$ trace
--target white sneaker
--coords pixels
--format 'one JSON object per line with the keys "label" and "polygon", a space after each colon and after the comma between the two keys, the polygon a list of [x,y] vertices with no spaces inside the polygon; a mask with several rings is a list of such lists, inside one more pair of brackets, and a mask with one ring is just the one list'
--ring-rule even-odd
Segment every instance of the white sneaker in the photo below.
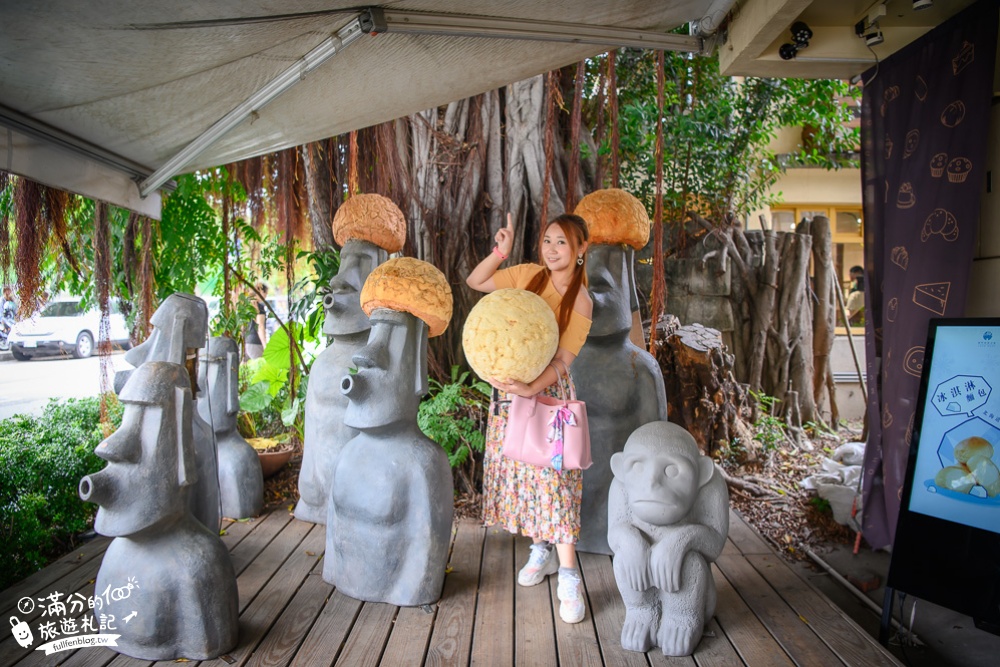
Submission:
{"label": "white sneaker", "polygon": [[556,573],[559,568],[559,563],[553,547],[544,543],[531,545],[528,562],[518,573],[518,584],[522,586],[533,586],[541,583],[549,575]]}
{"label": "white sneaker", "polygon": [[585,606],[582,593],[582,582],[578,573],[575,571],[571,573],[559,572],[557,595],[560,601],[560,616],[563,621],[570,624],[581,622],[585,615]]}

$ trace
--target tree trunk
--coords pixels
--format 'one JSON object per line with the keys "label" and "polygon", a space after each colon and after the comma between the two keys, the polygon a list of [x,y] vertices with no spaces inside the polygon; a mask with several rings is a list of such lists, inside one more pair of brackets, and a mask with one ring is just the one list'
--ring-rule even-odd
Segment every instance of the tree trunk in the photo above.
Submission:
{"label": "tree trunk", "polygon": [[733,356],[727,353],[719,331],[697,324],[681,326],[673,316],[667,316],[667,321],[662,320],[658,326],[662,341],[656,352],[657,360],[665,371],[664,378],[671,419],[691,432],[702,451],[710,455],[718,450],[727,448],[735,438],[749,447],[753,441],[753,432],[744,420],[748,415],[747,392],[744,386],[737,382],[733,373]]}
{"label": "tree trunk", "polygon": [[[828,395],[831,406],[831,414],[836,412],[834,391],[827,389],[831,377],[830,356],[834,341],[834,332],[836,317],[836,301],[834,291],[836,280],[832,256],[832,243],[829,219],[824,216],[815,216],[810,225],[810,231],[812,238],[813,274],[815,295],[812,326],[813,336],[813,398],[818,410],[822,407],[824,394]],[[836,425],[836,416],[831,419]]]}
{"label": "tree trunk", "polygon": [[305,181],[313,247],[315,251],[334,246],[332,224],[334,192],[333,181],[323,142],[313,142],[299,147],[306,177]]}

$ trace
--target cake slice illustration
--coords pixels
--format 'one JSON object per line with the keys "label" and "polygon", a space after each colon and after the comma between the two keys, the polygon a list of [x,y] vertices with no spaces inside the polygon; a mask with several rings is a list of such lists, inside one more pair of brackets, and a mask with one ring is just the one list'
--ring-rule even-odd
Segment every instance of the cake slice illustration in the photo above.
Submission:
{"label": "cake slice illustration", "polygon": [[913,302],[919,306],[941,316],[945,314],[950,287],[950,282],[939,282],[937,283],[929,283],[918,285],[914,288],[913,298]]}

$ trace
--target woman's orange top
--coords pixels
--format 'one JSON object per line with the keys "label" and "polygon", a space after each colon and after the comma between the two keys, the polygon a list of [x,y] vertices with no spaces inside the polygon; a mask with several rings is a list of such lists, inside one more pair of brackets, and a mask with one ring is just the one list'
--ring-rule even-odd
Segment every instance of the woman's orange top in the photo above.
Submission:
{"label": "woman's orange top", "polygon": [[[494,286],[498,289],[511,288],[526,289],[538,272],[544,270],[540,265],[527,263],[500,270],[493,275]],[[566,330],[560,335],[559,347],[577,356],[588,335],[593,322],[573,309]],[[555,313],[557,318],[560,304],[562,297],[549,279],[540,295]]]}

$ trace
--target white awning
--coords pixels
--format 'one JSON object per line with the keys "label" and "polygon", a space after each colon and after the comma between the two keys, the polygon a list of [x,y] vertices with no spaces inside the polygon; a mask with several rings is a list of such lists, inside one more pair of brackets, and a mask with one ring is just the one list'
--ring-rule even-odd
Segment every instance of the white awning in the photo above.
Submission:
{"label": "white awning", "polygon": [[[54,0],[44,3],[5,3],[0,10],[0,131],[0,167],[37,180],[159,217],[157,196],[140,201],[138,181],[155,188],[149,174],[169,176],[250,157],[347,132],[469,96],[578,61],[623,43],[689,50],[701,48],[698,38],[666,34],[674,28],[732,3],[707,0],[467,0],[404,0],[384,5],[384,27],[345,38],[354,22],[372,19],[344,0],[219,0],[208,3],[138,0],[131,2]],[[265,98],[284,74],[292,85],[271,101]]]}

